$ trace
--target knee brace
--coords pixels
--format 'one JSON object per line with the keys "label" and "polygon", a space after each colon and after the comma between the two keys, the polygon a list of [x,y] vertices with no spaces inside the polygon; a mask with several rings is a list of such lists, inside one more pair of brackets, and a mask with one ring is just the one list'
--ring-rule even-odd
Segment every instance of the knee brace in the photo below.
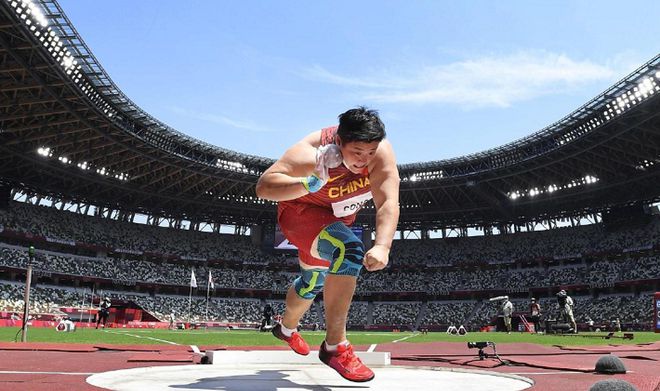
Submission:
{"label": "knee brace", "polygon": [[310,300],[315,298],[315,297],[322,289],[324,284],[325,276],[327,272],[327,269],[311,269],[309,270],[302,270],[301,275],[295,279],[293,285],[296,292],[301,298]]}
{"label": "knee brace", "polygon": [[322,230],[319,235],[317,249],[320,256],[331,263],[330,267],[328,271],[330,274],[343,275],[358,276],[363,265],[362,263],[365,251],[364,245],[361,241],[347,226],[340,222],[335,222]]}

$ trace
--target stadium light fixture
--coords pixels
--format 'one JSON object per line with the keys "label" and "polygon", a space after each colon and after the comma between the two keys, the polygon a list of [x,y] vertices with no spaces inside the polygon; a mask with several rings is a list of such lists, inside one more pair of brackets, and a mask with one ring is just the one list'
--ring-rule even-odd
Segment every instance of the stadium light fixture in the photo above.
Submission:
{"label": "stadium light fixture", "polygon": [[227,169],[232,171],[236,171],[246,173],[250,172],[246,166],[239,162],[232,161],[221,159],[217,159],[216,163],[216,167]]}
{"label": "stadium light fixture", "polygon": [[46,147],[41,147],[37,149],[37,153],[42,156],[47,157],[53,156],[52,155],[52,151],[50,148]]}
{"label": "stadium light fixture", "polygon": [[563,189],[569,189],[589,184],[597,183],[600,179],[592,175],[586,175],[578,179],[574,179],[564,185],[551,184],[551,185],[539,187],[534,187],[530,189],[512,191],[506,195],[511,199],[515,200],[524,196],[533,197],[545,193],[550,194]]}
{"label": "stadium light fixture", "polygon": [[68,70],[70,68],[74,65],[74,61],[73,57],[69,56],[64,57],[62,64],[64,67],[64,68]]}
{"label": "stadium light fixture", "polygon": [[654,74],[656,79],[660,79],[660,71],[652,71],[651,73],[639,78],[637,84],[630,90],[626,91],[606,104],[605,109],[602,114],[607,121],[611,120],[616,116],[621,114],[625,111],[638,104],[660,90],[660,87],[657,82],[653,77]]}
{"label": "stadium light fixture", "polygon": [[444,170],[435,170],[433,171],[429,171],[417,172],[409,176],[402,177],[402,181],[409,181],[414,182],[435,180],[444,178]]}
{"label": "stadium light fixture", "polygon": [[70,164],[73,162],[70,159],[64,156],[60,156],[59,155],[58,160],[65,164]]}
{"label": "stadium light fixture", "polygon": [[644,159],[638,163],[635,167],[635,168],[639,170],[643,170],[656,164],[657,161],[656,160],[652,160]]}
{"label": "stadium light fixture", "polygon": [[127,181],[128,179],[128,175],[124,173],[120,172],[116,174],[115,173],[114,177],[119,180],[122,181]]}
{"label": "stadium light fixture", "polygon": [[28,8],[31,12],[32,15],[42,27],[47,27],[48,25],[48,21],[47,19],[39,7],[35,5],[32,1],[28,1]]}

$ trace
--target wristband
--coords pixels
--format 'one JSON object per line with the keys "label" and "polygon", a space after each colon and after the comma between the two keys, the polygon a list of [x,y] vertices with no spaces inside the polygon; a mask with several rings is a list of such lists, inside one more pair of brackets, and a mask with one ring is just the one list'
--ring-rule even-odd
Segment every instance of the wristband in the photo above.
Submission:
{"label": "wristband", "polygon": [[324,186],[325,182],[320,178],[313,174],[309,176],[304,178],[300,180],[302,184],[308,192],[313,193],[317,192],[318,191]]}

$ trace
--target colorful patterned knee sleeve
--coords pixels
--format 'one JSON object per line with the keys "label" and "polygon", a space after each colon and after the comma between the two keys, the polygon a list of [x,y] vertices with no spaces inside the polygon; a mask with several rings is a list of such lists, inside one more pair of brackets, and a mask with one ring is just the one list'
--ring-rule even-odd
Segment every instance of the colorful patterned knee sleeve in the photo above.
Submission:
{"label": "colorful patterned knee sleeve", "polygon": [[336,222],[323,229],[319,235],[318,248],[319,255],[323,258],[331,262],[328,272],[329,274],[358,276],[361,269],[365,251],[364,245],[361,241],[347,226],[340,222]]}
{"label": "colorful patterned knee sleeve", "polygon": [[294,282],[294,288],[296,292],[301,298],[310,300],[315,298],[315,297],[322,289],[324,284],[325,276],[327,272],[327,269],[312,269],[308,270],[302,270],[301,276],[297,277]]}

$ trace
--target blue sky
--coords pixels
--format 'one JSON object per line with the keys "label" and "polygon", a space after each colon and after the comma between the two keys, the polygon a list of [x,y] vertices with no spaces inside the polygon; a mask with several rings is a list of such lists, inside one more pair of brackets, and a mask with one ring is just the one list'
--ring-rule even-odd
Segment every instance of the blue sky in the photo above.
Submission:
{"label": "blue sky", "polygon": [[177,2],[169,0],[60,0],[61,6],[108,74],[130,99],[152,115],[181,132],[209,143],[244,153],[274,158],[309,132],[334,124],[339,113],[361,104],[380,111],[400,163],[447,159],[485,150],[522,138],[561,119],[660,52],[659,1],[597,1],[310,1],[201,1]]}

